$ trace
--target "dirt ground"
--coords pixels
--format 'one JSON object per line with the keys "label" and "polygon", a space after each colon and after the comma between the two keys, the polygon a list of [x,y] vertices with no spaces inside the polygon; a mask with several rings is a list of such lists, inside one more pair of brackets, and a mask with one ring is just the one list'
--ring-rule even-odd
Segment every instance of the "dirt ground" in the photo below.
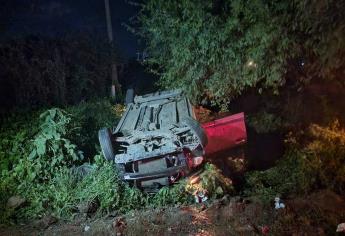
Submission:
{"label": "dirt ground", "polygon": [[277,210],[272,206],[265,207],[258,203],[238,197],[226,197],[206,203],[188,206],[180,206],[134,211],[125,215],[93,219],[92,217],[85,220],[77,220],[70,222],[48,222],[33,223],[4,228],[0,227],[0,235],[110,235],[191,235],[195,236],[226,235],[337,235],[336,230],[337,225],[345,221],[345,198],[327,190],[323,190],[303,198],[285,199],[286,208]]}

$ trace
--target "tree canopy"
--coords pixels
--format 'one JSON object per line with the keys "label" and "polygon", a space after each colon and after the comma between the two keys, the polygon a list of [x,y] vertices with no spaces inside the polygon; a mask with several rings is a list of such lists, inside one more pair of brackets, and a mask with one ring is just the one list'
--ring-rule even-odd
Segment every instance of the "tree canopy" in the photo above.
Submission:
{"label": "tree canopy", "polygon": [[152,71],[161,75],[160,83],[163,87],[170,88],[181,87],[196,100],[206,95],[219,104],[224,104],[250,87],[256,87],[260,92],[262,88],[269,88],[278,93],[279,87],[285,84],[287,77],[304,82],[317,77],[332,79],[340,78],[345,74],[343,61],[345,49],[345,30],[343,22],[345,11],[345,5],[343,1],[309,0],[295,1],[279,0],[275,1],[255,0],[251,1],[235,0],[218,0],[210,1],[188,0],[176,1],[150,0],[143,5],[138,17],[139,26],[136,32],[146,40],[149,57],[147,62],[151,67]]}

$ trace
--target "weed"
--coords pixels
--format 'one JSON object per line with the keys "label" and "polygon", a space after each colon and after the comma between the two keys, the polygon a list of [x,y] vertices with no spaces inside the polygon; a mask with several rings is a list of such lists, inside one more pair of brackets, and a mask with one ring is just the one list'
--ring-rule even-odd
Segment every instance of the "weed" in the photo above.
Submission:
{"label": "weed", "polygon": [[273,201],[276,196],[285,197],[290,194],[296,193],[294,194],[302,193],[308,190],[308,182],[306,179],[305,173],[303,171],[303,154],[299,151],[294,149],[290,149],[280,161],[278,161],[277,165],[274,167],[265,171],[258,171],[250,172],[246,174],[246,184],[244,194],[248,196],[253,196],[260,199],[263,203],[267,204]]}
{"label": "weed", "polygon": [[305,148],[306,157],[305,162],[305,170],[308,175],[311,176],[314,181],[314,187],[318,187],[329,188],[341,194],[345,193],[345,130],[341,129],[338,121],[334,121],[331,125],[324,127],[317,125],[313,125],[310,127],[309,134],[312,138],[312,140]]}
{"label": "weed", "polygon": [[123,106],[121,105],[112,106],[108,100],[96,100],[96,101],[85,103],[81,103],[80,105],[66,108],[67,112],[71,114],[71,127],[76,130],[70,134],[69,138],[72,142],[78,146],[78,148],[84,152],[86,158],[87,158],[91,161],[92,157],[98,153],[98,130],[104,127],[111,127],[115,126],[121,115],[123,111]]}
{"label": "weed", "polygon": [[168,205],[181,204],[188,203],[192,202],[192,196],[187,190],[187,181],[185,180],[181,180],[180,182],[171,187],[164,187],[156,194],[150,199],[150,204],[154,206],[161,206]]}

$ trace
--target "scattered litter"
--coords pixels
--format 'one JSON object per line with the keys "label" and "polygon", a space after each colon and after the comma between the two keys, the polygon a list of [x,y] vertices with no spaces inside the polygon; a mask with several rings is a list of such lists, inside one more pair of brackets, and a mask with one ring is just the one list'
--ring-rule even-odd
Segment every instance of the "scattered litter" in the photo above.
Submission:
{"label": "scattered litter", "polygon": [[195,202],[198,203],[202,203],[208,200],[207,193],[207,191],[205,190],[197,190],[194,192]]}
{"label": "scattered litter", "polygon": [[338,225],[337,228],[336,232],[345,232],[345,223],[342,223]]}
{"label": "scattered litter", "polygon": [[244,232],[250,232],[254,231],[254,229],[252,225],[248,224],[249,225],[239,226],[235,228],[235,231],[240,232],[241,232],[242,235]]}
{"label": "scattered litter", "polygon": [[261,232],[263,235],[267,235],[268,234],[270,229],[269,228],[267,225],[261,227]]}
{"label": "scattered litter", "polygon": [[89,231],[91,227],[87,225],[84,227],[84,231],[86,232]]}
{"label": "scattered litter", "polygon": [[120,236],[124,235],[124,231],[126,227],[127,223],[126,224],[125,218],[121,217],[117,217],[113,222],[113,227],[116,231],[116,235],[119,236]]}
{"label": "scattered litter", "polygon": [[275,201],[275,209],[280,209],[285,208],[285,204],[283,203],[282,202],[280,198],[278,197],[276,197],[274,201]]}

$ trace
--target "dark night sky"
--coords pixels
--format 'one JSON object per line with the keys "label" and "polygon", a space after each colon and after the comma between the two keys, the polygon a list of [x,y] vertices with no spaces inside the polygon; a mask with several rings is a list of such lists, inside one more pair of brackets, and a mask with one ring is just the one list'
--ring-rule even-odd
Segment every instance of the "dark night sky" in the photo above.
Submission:
{"label": "dark night sky", "polygon": [[[30,34],[37,34],[51,36],[56,36],[60,34],[76,31],[84,31],[102,34],[106,37],[106,28],[104,0],[6,0],[0,0],[1,4],[0,15],[0,25],[4,29],[1,34],[3,38],[21,37]],[[141,49],[135,36],[126,30],[122,23],[128,23],[130,17],[136,14],[137,8],[128,4],[125,0],[110,0],[114,38],[116,43],[125,57],[136,57],[136,52]]]}

